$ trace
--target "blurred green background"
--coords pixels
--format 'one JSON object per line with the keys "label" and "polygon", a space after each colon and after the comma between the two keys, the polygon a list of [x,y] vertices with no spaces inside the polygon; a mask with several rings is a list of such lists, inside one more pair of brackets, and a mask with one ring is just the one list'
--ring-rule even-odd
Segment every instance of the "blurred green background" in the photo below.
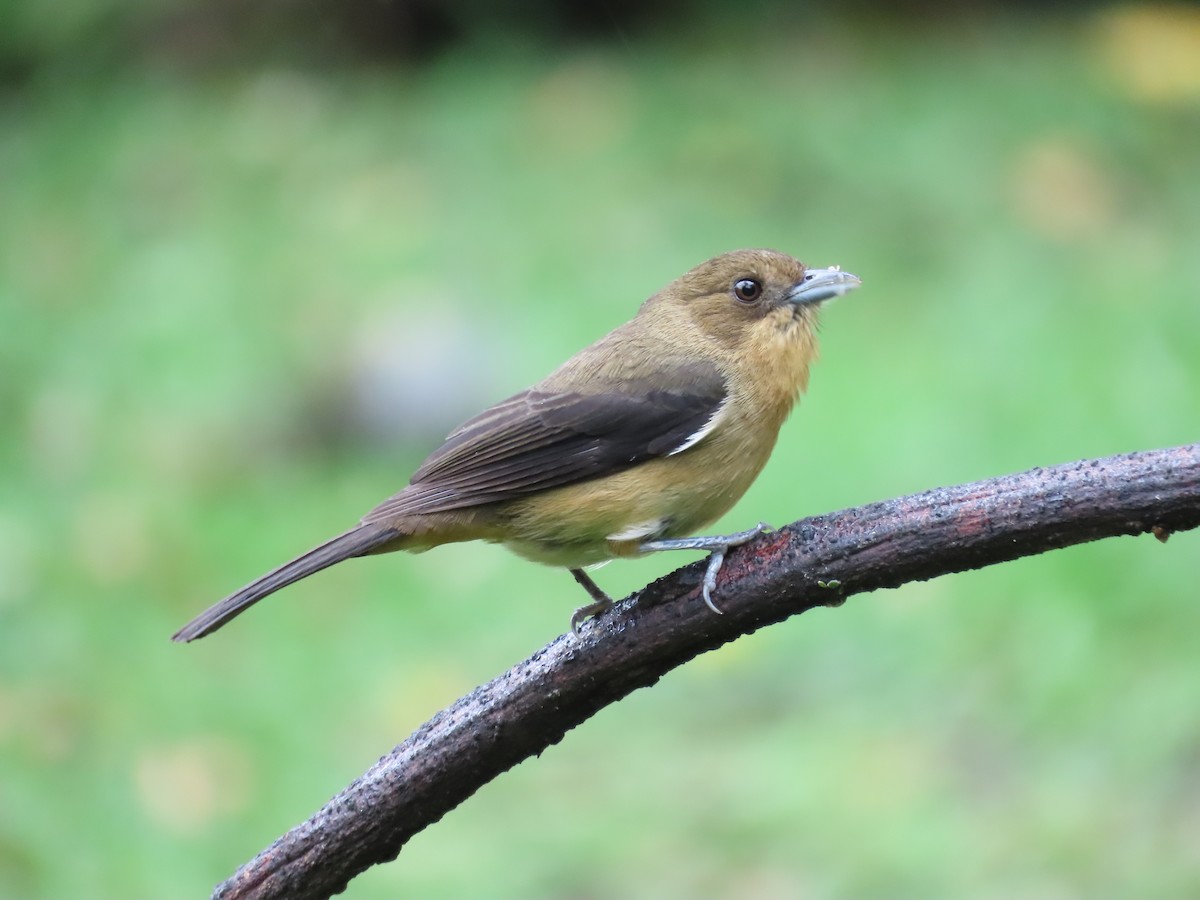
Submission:
{"label": "blurred green background", "polygon": [[[1200,9],[1194,6],[1057,6],[1047,11],[856,5],[835,18],[813,6],[615,3],[592,14],[532,1],[505,15],[481,3],[291,4],[10,0],[0,11],[0,897],[196,897],[313,810],[444,705],[560,635],[581,595],[569,577],[480,544],[351,562],[286,591],[209,640],[178,647],[167,636],[229,590],[341,529],[399,486],[452,424],[530,382],[633,312],[642,298],[702,259],[737,246],[771,246],[860,274],[865,287],[825,313],[822,361],[764,476],[719,527],[738,529],[1039,465],[1197,440],[1200,400]],[[1198,535],[1106,541],[868,597],[792,620],[706,656],[595,718],[548,752],[504,776],[348,888],[347,897],[1194,897],[1200,895],[1200,655],[1196,648]],[[598,580],[621,596],[686,560],[675,555],[605,567]]]}

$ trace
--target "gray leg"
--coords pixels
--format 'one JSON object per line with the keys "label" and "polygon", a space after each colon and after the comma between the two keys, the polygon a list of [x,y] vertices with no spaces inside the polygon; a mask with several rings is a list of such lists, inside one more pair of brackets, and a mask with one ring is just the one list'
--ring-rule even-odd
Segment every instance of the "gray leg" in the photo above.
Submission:
{"label": "gray leg", "polygon": [[592,597],[593,602],[576,610],[571,617],[571,629],[577,638],[580,634],[580,627],[586,619],[599,615],[612,607],[613,602],[584,570],[576,568],[569,570],[575,579],[587,592]]}
{"label": "gray leg", "polygon": [[655,540],[642,543],[638,548],[642,552],[688,549],[712,551],[703,581],[703,597],[707,605],[714,612],[721,615],[721,611],[712,600],[712,594],[716,586],[716,579],[729,549],[746,543],[758,536],[773,529],[765,523],[760,523],[755,528],[728,535],[704,536],[688,538]]}

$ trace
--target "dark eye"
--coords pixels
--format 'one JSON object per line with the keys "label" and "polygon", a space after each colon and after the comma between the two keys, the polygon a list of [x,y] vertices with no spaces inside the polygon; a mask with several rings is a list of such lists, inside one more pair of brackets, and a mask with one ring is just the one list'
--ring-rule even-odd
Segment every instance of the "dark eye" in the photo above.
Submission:
{"label": "dark eye", "polygon": [[762,294],[762,286],[760,282],[754,279],[747,279],[737,280],[733,287],[734,295],[740,302],[747,303],[752,303],[758,300]]}

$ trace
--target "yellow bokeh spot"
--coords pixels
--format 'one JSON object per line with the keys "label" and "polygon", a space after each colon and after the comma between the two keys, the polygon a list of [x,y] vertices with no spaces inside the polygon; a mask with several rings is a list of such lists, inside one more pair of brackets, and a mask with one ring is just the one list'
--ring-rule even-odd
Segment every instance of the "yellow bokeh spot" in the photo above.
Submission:
{"label": "yellow bokeh spot", "polygon": [[1151,102],[1200,101],[1200,8],[1189,5],[1156,4],[1118,7],[1103,14],[1099,19],[1096,34],[1097,48],[1106,67],[1125,91],[1136,99]]}

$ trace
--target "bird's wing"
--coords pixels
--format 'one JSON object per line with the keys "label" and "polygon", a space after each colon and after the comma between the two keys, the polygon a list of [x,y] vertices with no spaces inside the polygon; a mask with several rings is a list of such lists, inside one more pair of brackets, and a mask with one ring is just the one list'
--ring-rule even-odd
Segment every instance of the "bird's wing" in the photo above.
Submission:
{"label": "bird's wing", "polygon": [[373,509],[362,521],[377,522],[397,515],[438,512],[517,498],[534,492],[605,476],[652,458],[670,455],[692,446],[713,427],[727,395],[725,380],[715,366],[691,365],[684,373],[673,371],[675,385],[666,387],[649,380],[613,384],[599,392],[557,392],[540,385],[512,396],[460,426],[414,473],[409,487]]}

